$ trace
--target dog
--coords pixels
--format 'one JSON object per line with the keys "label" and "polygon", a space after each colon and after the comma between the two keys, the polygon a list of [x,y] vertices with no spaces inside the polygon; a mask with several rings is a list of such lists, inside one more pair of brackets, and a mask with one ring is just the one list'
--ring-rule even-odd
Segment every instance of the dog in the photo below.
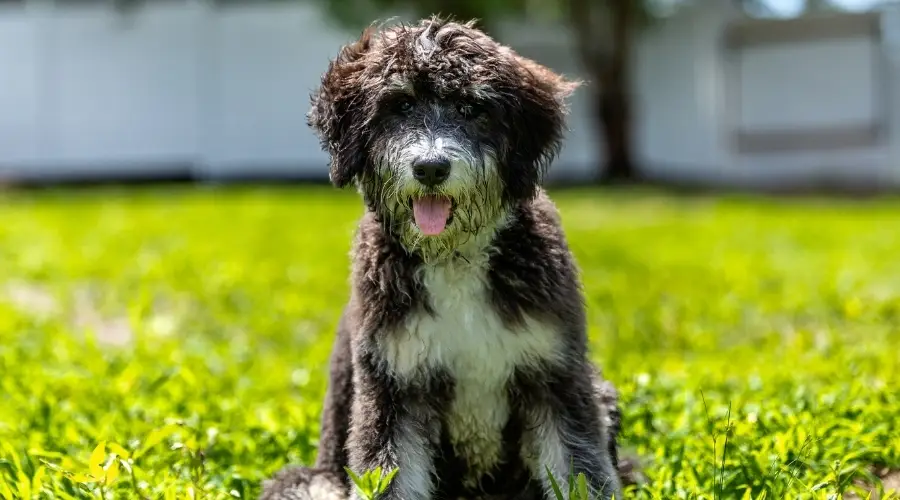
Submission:
{"label": "dog", "polygon": [[583,473],[593,499],[623,498],[617,451],[620,416],[616,390],[589,360],[584,303],[578,271],[554,205],[541,184],[563,141],[568,98],[579,85],[494,40],[474,24],[436,16],[419,22],[366,30],[332,60],[312,96],[308,122],[330,156],[329,178],[336,187],[356,186],[366,206],[353,243],[350,296],[337,330],[324,405],[319,453],[314,468],[287,467],[263,484],[262,500],[358,500],[344,468],[359,474],[379,467],[385,472],[398,469],[382,500],[555,500],[550,474],[565,491],[570,474]]}

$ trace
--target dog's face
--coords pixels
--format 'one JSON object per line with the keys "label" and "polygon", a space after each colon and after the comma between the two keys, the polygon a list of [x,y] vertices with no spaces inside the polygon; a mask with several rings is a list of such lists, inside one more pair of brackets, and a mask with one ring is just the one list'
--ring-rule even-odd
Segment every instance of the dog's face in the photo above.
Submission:
{"label": "dog's face", "polygon": [[447,254],[481,231],[496,226],[511,206],[534,195],[550,162],[558,151],[564,130],[565,99],[577,85],[514,53],[470,25],[431,19],[414,26],[395,26],[376,34],[367,30],[359,40],[344,47],[323,76],[322,85],[313,96],[309,122],[331,156],[330,180],[339,187],[355,182],[368,204],[408,246],[430,255]]}

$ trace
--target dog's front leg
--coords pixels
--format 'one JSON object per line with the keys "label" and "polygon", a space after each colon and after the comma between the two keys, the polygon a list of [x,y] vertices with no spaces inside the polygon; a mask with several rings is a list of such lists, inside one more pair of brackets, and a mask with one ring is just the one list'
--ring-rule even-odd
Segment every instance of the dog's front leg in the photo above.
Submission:
{"label": "dog's front leg", "polygon": [[[381,466],[383,475],[398,467],[398,470],[385,493],[379,500],[431,500],[434,488],[434,467],[435,419],[430,418],[431,410],[421,399],[414,396],[415,391],[402,388],[402,384],[377,369],[375,364],[363,361],[356,377],[351,419],[352,423],[348,441],[349,464],[352,471],[359,475]],[[352,499],[357,500],[361,498],[353,486]]]}
{"label": "dog's front leg", "polygon": [[584,474],[591,493],[591,499],[622,499],[620,481],[608,448],[602,417],[594,399],[590,380],[569,373],[552,376],[553,382],[545,386],[540,397],[532,403],[526,413],[527,430],[525,435],[523,454],[531,467],[533,476],[541,479],[545,500],[557,500],[548,475],[549,471],[564,494],[568,495],[568,483],[571,475]]}

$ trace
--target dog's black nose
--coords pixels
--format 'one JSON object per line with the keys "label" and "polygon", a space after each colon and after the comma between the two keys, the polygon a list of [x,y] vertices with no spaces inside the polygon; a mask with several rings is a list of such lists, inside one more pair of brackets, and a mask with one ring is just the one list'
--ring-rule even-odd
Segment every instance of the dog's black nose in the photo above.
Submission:
{"label": "dog's black nose", "polygon": [[429,187],[435,186],[446,180],[449,176],[451,168],[451,162],[447,159],[428,158],[416,161],[413,166],[413,174],[416,180]]}

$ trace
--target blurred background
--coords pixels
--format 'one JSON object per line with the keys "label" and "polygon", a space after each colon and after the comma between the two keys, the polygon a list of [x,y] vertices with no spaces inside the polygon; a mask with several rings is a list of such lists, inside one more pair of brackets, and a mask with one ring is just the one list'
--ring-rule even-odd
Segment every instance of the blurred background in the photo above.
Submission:
{"label": "blurred background", "polygon": [[58,0],[0,0],[0,182],[160,179],[242,180],[253,179],[327,180],[327,159],[305,122],[309,94],[339,48],[374,19],[411,19],[437,12],[482,19],[482,27],[523,54],[588,83],[574,96],[569,136],[550,178],[555,182],[640,181],[774,189],[815,187],[882,188],[900,185],[900,41],[900,3],[871,0]]}
{"label": "blurred background", "polygon": [[[583,277],[592,355],[623,396],[623,448],[639,457],[648,478],[628,498],[864,499],[881,481],[900,491],[900,334],[900,239],[896,229],[900,206],[898,197],[768,196],[758,192],[900,190],[900,2],[841,0],[0,0],[0,499],[256,498],[261,482],[287,463],[312,463],[317,452],[320,414],[335,328],[348,295],[349,250],[362,205],[356,192],[328,187],[328,158],[305,123],[310,93],[339,49],[375,19],[414,19],[438,12],[478,20],[491,35],[557,71],[588,82],[573,96],[567,140],[548,180],[563,188],[553,193]],[[193,181],[142,186],[95,186],[99,181]],[[672,186],[706,186],[710,190],[682,197]],[[62,189],[14,189],[20,185],[60,185]]]}

